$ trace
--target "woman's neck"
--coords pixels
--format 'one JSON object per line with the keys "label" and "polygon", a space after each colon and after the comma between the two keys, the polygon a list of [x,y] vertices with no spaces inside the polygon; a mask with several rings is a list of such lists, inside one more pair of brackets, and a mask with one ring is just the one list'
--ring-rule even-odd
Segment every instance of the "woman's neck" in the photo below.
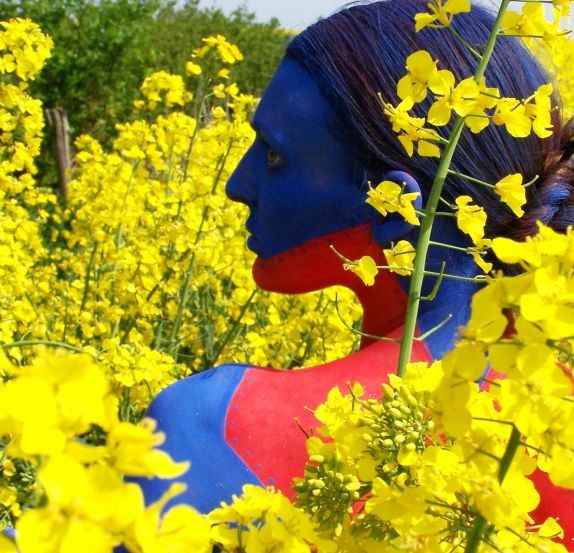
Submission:
{"label": "woman's neck", "polygon": [[349,270],[345,270],[341,259],[332,251],[331,247],[349,260],[356,260],[365,255],[373,257],[378,265],[386,265],[382,249],[373,239],[369,225],[361,225],[314,239],[288,251],[268,259],[257,258],[253,268],[254,281],[262,288],[269,291],[291,294],[310,292],[338,285],[347,287],[355,293],[363,308],[363,319],[362,332],[374,337],[362,336],[361,349],[376,341],[376,336],[383,336],[402,325],[406,308],[406,294],[395,274],[384,271],[379,272],[373,286],[366,286],[356,274]]}
{"label": "woman's neck", "polygon": [[[355,293],[363,308],[363,317],[361,349],[375,342],[377,337],[385,336],[402,325],[406,314],[409,279],[384,270],[379,271],[373,286],[366,286],[355,273],[344,269],[342,260],[332,251],[331,246],[347,259],[356,260],[365,255],[373,257],[377,265],[384,266],[386,262],[381,247],[373,240],[369,224],[356,227],[311,240],[302,245],[268,259],[257,259],[253,268],[254,279],[261,288],[269,291],[292,294],[310,292],[337,285],[345,286]],[[477,286],[466,281],[443,278],[433,301],[422,301],[419,308],[418,327],[420,334],[430,333],[425,341],[435,359],[451,348],[459,327],[467,322],[471,297]],[[444,260],[448,272],[470,277],[476,273],[476,268],[471,257],[463,251],[433,247],[426,262],[429,269],[439,273]],[[455,229],[438,226],[433,235],[435,239],[446,233],[451,239],[460,235]],[[430,276],[425,278],[425,288],[423,293],[428,294],[434,286],[437,278]],[[408,237],[414,242],[416,236]]]}

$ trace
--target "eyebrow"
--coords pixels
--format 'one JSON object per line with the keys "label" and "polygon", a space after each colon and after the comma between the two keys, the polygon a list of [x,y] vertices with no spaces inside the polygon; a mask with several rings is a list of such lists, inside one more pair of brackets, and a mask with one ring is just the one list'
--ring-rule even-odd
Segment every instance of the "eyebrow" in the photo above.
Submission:
{"label": "eyebrow", "polygon": [[252,118],[249,122],[252,129],[266,142],[275,149],[277,146],[280,147],[282,146],[282,141],[271,131],[263,125],[257,122],[255,118]]}

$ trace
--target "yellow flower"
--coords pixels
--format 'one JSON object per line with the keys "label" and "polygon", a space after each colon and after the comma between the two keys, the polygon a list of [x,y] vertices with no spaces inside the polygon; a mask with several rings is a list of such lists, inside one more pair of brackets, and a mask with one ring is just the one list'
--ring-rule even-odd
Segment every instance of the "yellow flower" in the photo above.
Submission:
{"label": "yellow flower", "polygon": [[230,72],[228,68],[222,68],[217,72],[217,76],[225,80],[229,79],[230,77]]}
{"label": "yellow flower", "polygon": [[514,212],[517,217],[521,217],[524,213],[522,207],[526,202],[526,192],[524,186],[522,185],[523,179],[522,175],[518,173],[507,175],[507,176],[500,180],[495,185],[495,192],[508,207]]}
{"label": "yellow flower", "polygon": [[474,244],[479,243],[484,235],[484,228],[486,223],[487,217],[486,213],[482,207],[472,204],[473,200],[470,196],[464,195],[456,198],[456,215],[458,228],[470,236]]}
{"label": "yellow flower", "polygon": [[133,546],[133,550],[139,550],[158,553],[163,551],[208,553],[212,550],[213,544],[210,538],[210,521],[188,505],[180,504],[173,506],[162,516],[167,502],[184,491],[184,486],[180,484],[173,484],[163,495],[160,499],[152,504],[137,517],[132,531],[126,541],[126,545]]}
{"label": "yellow flower", "polygon": [[480,91],[479,86],[472,78],[465,79],[455,86],[455,77],[449,70],[443,70],[436,73],[431,80],[429,84],[431,89],[438,97],[429,110],[428,115],[428,122],[434,125],[439,126],[445,125],[449,122],[453,109],[459,116],[465,116],[474,112],[477,104]]}
{"label": "yellow flower", "polygon": [[492,116],[492,121],[497,125],[505,125],[508,132],[514,137],[526,137],[530,134],[532,126],[531,121],[526,112],[524,105],[518,100],[514,98],[502,98],[497,101],[495,113]]}
{"label": "yellow flower", "polygon": [[550,97],[553,91],[553,84],[546,84],[540,86],[536,91],[530,101],[525,104],[525,113],[532,121],[532,128],[535,134],[541,138],[545,138],[551,136],[553,126],[551,120],[551,113],[552,109]]}
{"label": "yellow flower", "polygon": [[503,335],[508,324],[508,320],[504,314],[503,309],[506,305],[505,291],[500,282],[495,280],[488,283],[488,285],[481,289],[473,296],[471,304],[471,317],[466,327],[462,332],[463,337],[488,344],[497,342]]}
{"label": "yellow flower", "polygon": [[552,20],[548,21],[545,13],[544,6],[538,2],[530,2],[523,5],[520,13],[509,11],[505,13],[502,25],[502,31],[506,34],[522,36],[533,36],[541,38],[550,45],[553,45],[556,39],[568,32],[560,30],[560,22],[562,11],[555,7],[552,10]]}
{"label": "yellow flower", "polygon": [[15,543],[7,537],[4,534],[0,533],[0,553],[18,553],[18,551]]}
{"label": "yellow flower", "polygon": [[554,518],[548,517],[544,522],[539,528],[538,533],[541,537],[551,538],[551,539],[555,538],[564,539],[564,531],[562,528]]}
{"label": "yellow flower", "polygon": [[485,273],[489,273],[492,268],[492,263],[485,261],[484,257],[491,245],[491,240],[487,239],[481,239],[476,243],[474,247],[470,247],[467,249],[468,253],[472,256],[475,262],[481,269]]}
{"label": "yellow flower", "polygon": [[406,67],[408,74],[401,78],[397,85],[397,94],[401,100],[411,97],[415,103],[421,102],[426,98],[429,82],[437,71],[437,62],[433,60],[430,54],[424,50],[420,50],[407,57],[406,63]]}
{"label": "yellow flower", "polygon": [[163,71],[159,71],[147,77],[141,87],[142,92],[148,101],[148,105],[152,110],[163,101],[169,107],[176,105],[183,105],[192,99],[192,94],[185,89],[185,85],[181,75],[173,75]]}
{"label": "yellow flower", "polygon": [[0,385],[0,434],[14,434],[9,446],[14,454],[27,457],[44,454],[49,455],[61,452],[69,441],[74,440],[75,436],[87,432],[95,424],[104,429],[109,428],[116,415],[117,400],[110,390],[108,381],[102,370],[94,364],[88,356],[53,354],[45,354],[36,358],[29,367],[21,368],[18,377]]}
{"label": "yellow flower", "polygon": [[533,130],[538,137],[545,138],[552,134],[552,130],[551,113],[552,109],[550,97],[553,91],[553,87],[550,83],[540,86],[533,95],[525,100],[521,101],[514,98],[501,98],[496,101],[496,108],[491,120],[498,125],[505,125],[509,133],[515,137],[526,137]]}
{"label": "yellow flower", "polygon": [[443,4],[443,0],[433,0],[426,5],[430,9],[430,13],[419,13],[415,15],[415,28],[417,32],[425,27],[438,28],[444,28],[449,27],[452,22],[454,15],[470,11],[470,0],[447,0]]}
{"label": "yellow flower", "polygon": [[414,202],[421,194],[417,192],[407,193],[403,193],[403,187],[392,181],[385,180],[380,183],[374,188],[370,187],[368,193],[366,203],[374,207],[380,213],[385,216],[389,213],[398,213],[409,223],[416,226],[420,224],[415,211]]}
{"label": "yellow flower", "polygon": [[490,119],[485,110],[494,108],[500,96],[499,90],[494,87],[488,87],[483,76],[478,84],[479,88],[479,93],[473,110],[466,114],[465,121],[465,125],[474,133],[478,133],[488,126]]}
{"label": "yellow flower", "polygon": [[[56,456],[49,459],[39,470],[39,479],[46,493],[48,504],[44,507],[26,511],[16,525],[18,547],[22,553],[39,551],[46,552],[54,552],[78,549],[95,553],[108,553],[114,545],[118,544],[117,535],[125,531],[144,507],[142,492],[136,484],[123,482],[122,478],[108,466],[102,465],[85,466],[67,456]],[[81,540],[88,540],[89,543],[82,544]]]}
{"label": "yellow flower", "polygon": [[377,276],[378,270],[376,264],[373,258],[369,256],[362,256],[359,260],[349,263],[345,263],[344,266],[345,270],[350,270],[359,276],[364,283],[368,286],[374,285],[376,274]]}
{"label": "yellow flower", "polygon": [[552,449],[551,466],[550,464],[549,475],[551,480],[555,485],[571,489],[573,487],[572,483],[574,480],[574,455],[571,448],[558,445]]}
{"label": "yellow flower", "polygon": [[317,419],[326,426],[331,435],[335,434],[340,427],[344,424],[347,416],[352,413],[356,403],[355,399],[361,397],[364,391],[360,384],[356,383],[353,386],[353,394],[343,395],[338,387],[333,388],[328,392],[327,400],[315,409],[314,414]]}
{"label": "yellow flower", "polygon": [[412,97],[406,97],[399,105],[395,107],[390,104],[383,102],[384,113],[389,119],[392,125],[393,131],[398,132],[398,139],[410,157],[414,152],[414,146],[416,143],[418,154],[425,157],[440,157],[440,149],[434,142],[440,141],[440,137],[437,132],[432,129],[424,127],[425,119],[411,116],[408,112],[414,105],[414,101]]}
{"label": "yellow flower", "polygon": [[540,253],[535,242],[529,237],[523,242],[518,242],[508,238],[502,237],[495,237],[492,241],[492,248],[497,257],[503,262],[512,264],[522,262],[524,262],[535,265],[539,264],[541,260]]}
{"label": "yellow flower", "polygon": [[[212,534],[214,540],[222,544],[225,549],[234,551],[245,546],[247,551],[263,552],[272,550],[306,552],[315,550],[327,553],[334,553],[336,547],[332,542],[320,538],[315,532],[309,518],[301,510],[297,509],[283,496],[272,489],[263,489],[257,486],[245,485],[241,496],[234,496],[231,504],[224,503],[209,514],[209,519],[215,525]],[[237,532],[237,527],[243,528],[241,533]]]}
{"label": "yellow flower", "polygon": [[50,56],[53,45],[53,40],[42,33],[39,26],[28,19],[15,18],[7,22],[0,22],[0,27],[4,28],[0,33],[0,49],[10,51],[9,56],[4,58],[4,71],[13,72],[24,81],[34,79]]}
{"label": "yellow flower", "polygon": [[156,423],[150,419],[144,419],[141,424],[137,425],[120,422],[111,428],[107,439],[108,444],[107,448],[110,456],[110,462],[122,473],[134,476],[157,476],[163,478],[171,478],[181,475],[189,469],[189,462],[175,463],[168,454],[155,448],[164,441],[164,436],[160,433],[154,433]]}
{"label": "yellow flower", "polygon": [[540,498],[532,482],[518,471],[514,471],[505,478],[503,483],[499,484],[496,478],[487,476],[477,479],[472,491],[472,497],[478,509],[485,518],[499,528],[512,527],[516,526],[517,520],[524,519],[528,516],[528,512],[532,511],[538,505]]}
{"label": "yellow flower", "polygon": [[390,271],[402,275],[406,276],[411,274],[413,270],[413,263],[416,253],[414,247],[406,240],[401,240],[397,243],[392,245],[392,248],[383,250]]}
{"label": "yellow flower", "polygon": [[185,70],[187,75],[199,75],[203,72],[201,66],[191,61],[187,61],[185,66]]}
{"label": "yellow flower", "polygon": [[211,50],[215,50],[222,62],[229,64],[232,64],[243,59],[243,56],[237,46],[227,41],[224,36],[219,34],[211,36],[202,39],[204,46],[193,51],[192,56],[202,58]]}

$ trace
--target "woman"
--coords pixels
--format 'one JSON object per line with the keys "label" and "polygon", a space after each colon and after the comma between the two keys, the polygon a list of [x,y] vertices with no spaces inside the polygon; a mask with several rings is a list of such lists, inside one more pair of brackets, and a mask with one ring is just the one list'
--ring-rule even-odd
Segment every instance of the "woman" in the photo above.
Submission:
{"label": "woman", "polygon": [[[253,272],[256,283],[264,289],[287,293],[307,292],[338,284],[350,287],[364,307],[362,350],[339,361],[297,371],[280,371],[240,365],[224,365],[176,383],[160,394],[148,411],[168,437],[164,448],[177,460],[191,460],[191,469],[180,479],[189,485],[183,500],[206,512],[240,491],[244,483],[273,484],[289,496],[292,477],[302,475],[305,458],[305,434],[316,425],[310,411],[324,400],[329,389],[337,385],[344,390],[348,381],[361,381],[369,395],[376,396],[387,373],[396,371],[398,344],[390,340],[379,341],[372,337],[400,338],[409,278],[383,272],[369,288],[342,265],[329,246],[352,260],[368,254],[384,265],[381,248],[401,239],[416,240],[417,227],[394,215],[384,219],[364,201],[369,184],[385,179],[404,184],[407,192],[421,192],[423,203],[436,171],[436,159],[408,156],[392,131],[377,96],[396,105],[396,82],[405,74],[405,59],[410,53],[423,48],[462,79],[473,74],[477,61],[448,31],[432,30],[414,31],[414,14],[427,10],[424,0],[394,0],[355,5],[315,24],[293,39],[254,116],[255,140],[227,184],[228,196],[250,206],[248,247],[258,255]],[[468,193],[490,214],[487,234],[520,237],[535,233],[537,218],[557,229],[573,224],[571,143],[556,116],[554,135],[544,140],[534,136],[514,141],[502,128],[493,126],[477,136],[466,132],[452,162],[454,169],[491,183],[511,173],[521,172],[526,180],[541,175],[530,194],[526,215],[519,220],[487,189],[470,187],[467,181],[451,178],[446,187],[447,199]],[[413,359],[427,360],[439,357],[452,346],[458,327],[466,322],[474,285],[462,280],[443,281],[433,302],[423,303],[418,321],[421,334],[448,321],[414,348]],[[489,86],[497,86],[504,96],[527,97],[549,78],[516,40],[508,38],[500,42],[486,75]],[[486,44],[493,17],[476,6],[470,13],[457,16],[454,27],[476,49]],[[476,275],[475,263],[465,252],[432,247],[426,268],[437,271],[445,262],[449,271],[464,276]],[[438,219],[433,240],[469,246],[450,218]],[[157,499],[169,484],[156,480],[141,482],[149,502]],[[574,512],[574,498],[567,494],[561,500],[564,516]],[[546,502],[555,497],[546,484],[541,484]],[[539,513],[556,513],[556,509],[543,503]],[[433,288],[434,279],[427,279],[426,290]]]}

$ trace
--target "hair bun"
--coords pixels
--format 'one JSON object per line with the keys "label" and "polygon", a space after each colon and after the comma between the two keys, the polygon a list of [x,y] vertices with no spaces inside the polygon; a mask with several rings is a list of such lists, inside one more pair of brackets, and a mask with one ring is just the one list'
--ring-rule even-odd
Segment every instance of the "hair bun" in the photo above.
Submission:
{"label": "hair bun", "polygon": [[562,154],[561,161],[568,161],[574,154],[574,118],[571,118],[563,128],[561,135],[560,146]]}
{"label": "hair bun", "polygon": [[540,221],[554,230],[563,232],[570,226],[574,226],[574,118],[561,128],[560,139],[556,141],[556,147],[545,155],[541,164],[540,176],[534,184],[529,187],[527,194],[527,203],[525,207],[525,213],[510,234],[514,239],[522,239],[537,232],[536,221]]}

